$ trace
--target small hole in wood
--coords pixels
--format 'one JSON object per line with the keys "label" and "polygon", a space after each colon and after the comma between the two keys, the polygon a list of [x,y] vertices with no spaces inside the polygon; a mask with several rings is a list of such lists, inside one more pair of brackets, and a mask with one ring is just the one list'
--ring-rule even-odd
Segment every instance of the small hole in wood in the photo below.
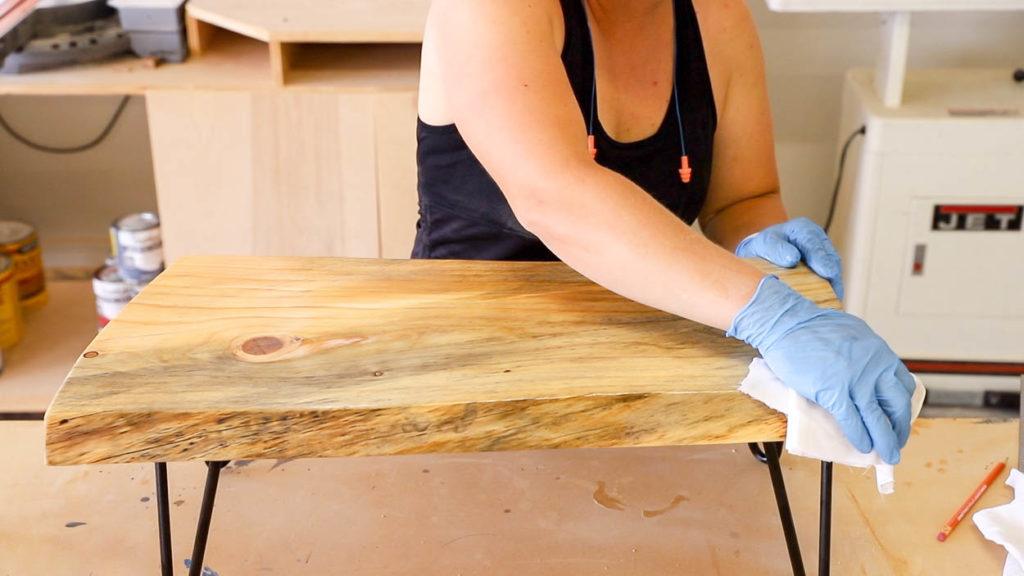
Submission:
{"label": "small hole in wood", "polygon": [[94,358],[100,355],[99,354],[99,353],[95,351],[89,351],[85,353],[84,352],[83,357],[88,358]]}

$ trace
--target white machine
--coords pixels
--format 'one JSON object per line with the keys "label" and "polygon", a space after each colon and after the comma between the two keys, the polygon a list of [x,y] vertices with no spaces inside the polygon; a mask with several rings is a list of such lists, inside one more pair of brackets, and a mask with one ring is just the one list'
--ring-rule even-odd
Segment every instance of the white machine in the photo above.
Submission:
{"label": "white machine", "polygon": [[911,10],[1024,10],[1024,0],[767,0],[771,9],[783,11],[885,11],[879,64],[875,70],[851,70],[846,75],[839,137],[844,145],[863,126],[863,140],[850,148],[843,183],[837,199],[830,234],[843,258],[847,310],[863,317],[915,371],[933,372],[924,378],[931,391],[951,399],[940,403],[982,404],[985,391],[1017,391],[1024,368],[1024,131],[1024,83],[1014,78],[1014,70],[906,70]]}
{"label": "white machine", "polygon": [[840,133],[846,136],[865,126],[864,142],[852,149],[846,165],[850,168],[839,195],[831,234],[844,259],[848,310],[865,318],[903,358],[913,360],[1024,363],[1024,120],[1024,85],[1014,81],[1011,70],[987,71],[929,70],[909,73],[899,108],[886,107],[875,91],[873,70],[853,70],[847,74]]}

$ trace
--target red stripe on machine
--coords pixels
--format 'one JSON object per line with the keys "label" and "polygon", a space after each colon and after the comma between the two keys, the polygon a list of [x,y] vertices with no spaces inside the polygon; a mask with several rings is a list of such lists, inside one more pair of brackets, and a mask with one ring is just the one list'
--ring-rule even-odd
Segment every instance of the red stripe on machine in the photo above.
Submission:
{"label": "red stripe on machine", "polygon": [[987,214],[1016,214],[1019,208],[1016,206],[998,206],[992,205],[988,206],[980,205],[945,205],[940,207],[940,212],[944,214],[976,213]]}
{"label": "red stripe on machine", "polygon": [[1017,363],[954,361],[916,360],[904,359],[904,363],[911,372],[926,373],[941,373],[1014,376],[1024,375],[1024,363]]}

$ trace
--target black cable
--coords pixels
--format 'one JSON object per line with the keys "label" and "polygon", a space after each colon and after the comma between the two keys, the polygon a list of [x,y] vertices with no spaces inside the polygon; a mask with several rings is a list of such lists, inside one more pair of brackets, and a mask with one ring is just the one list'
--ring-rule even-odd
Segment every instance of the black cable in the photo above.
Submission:
{"label": "black cable", "polygon": [[677,119],[677,123],[681,147],[681,157],[687,156],[681,111],[678,94],[678,82],[676,73],[678,68],[678,40],[673,45],[673,91],[672,95],[674,102]]}
{"label": "black cable", "polygon": [[824,229],[827,234],[832,224],[838,196],[841,185],[844,172],[845,164],[849,148],[857,136],[861,136],[866,134],[866,126],[862,125],[861,127],[849,136],[845,142],[841,152],[837,176],[831,201]]}
{"label": "black cable", "polygon": [[37,143],[30,140],[13,129],[0,113],[0,126],[17,141],[32,149],[42,152],[54,154],[66,154],[83,152],[95,147],[104,141],[110,133],[127,105],[130,95],[125,95],[121,100],[113,115],[101,133],[94,139],[84,144],[70,147],[53,147]]}

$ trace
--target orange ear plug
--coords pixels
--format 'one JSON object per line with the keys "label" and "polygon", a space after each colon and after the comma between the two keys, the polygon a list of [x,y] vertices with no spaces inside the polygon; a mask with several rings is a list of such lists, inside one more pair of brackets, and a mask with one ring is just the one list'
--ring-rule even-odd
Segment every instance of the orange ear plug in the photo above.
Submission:
{"label": "orange ear plug", "polygon": [[592,159],[596,158],[597,151],[595,141],[595,135],[588,135],[588,150]]}
{"label": "orange ear plug", "polygon": [[692,171],[690,167],[689,162],[688,156],[684,155],[685,156],[681,156],[681,167],[679,171],[680,176],[682,183],[690,183],[692,175]]}

